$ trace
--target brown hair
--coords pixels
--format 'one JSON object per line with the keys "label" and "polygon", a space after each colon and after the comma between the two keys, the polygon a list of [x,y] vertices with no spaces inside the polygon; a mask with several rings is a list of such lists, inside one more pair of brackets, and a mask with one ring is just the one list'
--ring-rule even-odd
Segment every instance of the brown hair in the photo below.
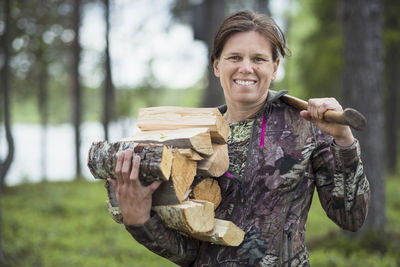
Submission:
{"label": "brown hair", "polygon": [[240,32],[255,31],[259,33],[269,40],[271,44],[273,61],[277,60],[279,56],[284,57],[289,53],[284,35],[282,31],[272,18],[264,14],[259,14],[248,11],[239,11],[229,16],[223,21],[214,38],[213,50],[211,56],[211,62],[219,58],[222,52],[224,46],[229,37],[234,34]]}

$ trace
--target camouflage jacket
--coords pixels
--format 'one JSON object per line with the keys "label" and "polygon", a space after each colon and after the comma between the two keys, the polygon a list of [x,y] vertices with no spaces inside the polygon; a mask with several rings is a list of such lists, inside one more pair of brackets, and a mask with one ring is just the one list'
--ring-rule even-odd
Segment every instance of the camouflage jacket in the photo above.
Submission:
{"label": "camouflage jacket", "polygon": [[[343,229],[355,231],[361,227],[366,216],[369,197],[369,185],[363,171],[358,140],[351,147],[343,148],[335,145],[331,136],[327,135],[299,116],[299,111],[284,103],[278,98],[286,92],[270,91],[263,111],[258,114],[253,124],[244,171],[243,179],[238,179],[231,170],[218,179],[223,199],[216,211],[215,217],[232,221],[246,232],[244,240],[239,247],[227,247],[194,240],[164,226],[159,217],[155,214],[142,226],[124,225],[135,239],[152,251],[182,266],[309,266],[308,254],[305,244],[305,224],[315,188],[317,189],[321,203],[329,218]],[[236,148],[229,146],[230,157]]]}

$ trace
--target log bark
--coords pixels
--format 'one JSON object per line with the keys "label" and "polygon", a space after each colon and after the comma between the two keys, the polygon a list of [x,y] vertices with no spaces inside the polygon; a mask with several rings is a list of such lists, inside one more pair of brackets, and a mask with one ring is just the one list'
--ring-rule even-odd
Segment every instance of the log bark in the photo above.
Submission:
{"label": "log bark", "polygon": [[123,223],[123,219],[121,211],[119,206],[114,206],[112,205],[110,200],[107,200],[106,202],[109,213],[114,221],[121,224]]}
{"label": "log bark", "polygon": [[143,108],[139,110],[137,125],[142,131],[153,130],[158,130],[177,129],[199,127],[205,127],[209,129],[212,139],[214,143],[226,143],[229,132],[229,124],[223,119],[222,115],[217,108],[198,108],[176,107],[152,107],[150,108]]}
{"label": "log bark", "polygon": [[153,209],[161,218],[165,222],[167,226],[171,228],[190,235],[196,233],[204,233],[211,232],[214,228],[214,213],[213,204],[206,201],[202,201],[194,200],[192,201],[185,201],[184,203],[176,205],[154,206]]}
{"label": "log bark", "polygon": [[213,152],[210,133],[207,128],[187,128],[183,130],[180,129],[176,130],[165,130],[145,131],[139,132],[133,136],[122,140],[122,141],[126,141],[142,143],[157,143],[166,145],[171,146],[175,148],[190,148],[202,154],[210,156]]}
{"label": "log bark", "polygon": [[207,157],[203,160],[199,161],[198,166],[198,175],[204,177],[219,177],[227,171],[229,167],[229,163],[228,148],[227,144],[214,144],[212,145],[214,153],[211,156]]}
{"label": "log bark", "polygon": [[218,219],[214,219],[215,226],[212,232],[208,233],[201,233],[191,234],[191,236],[197,239],[204,241],[213,243],[218,245],[229,246],[237,246],[241,244],[244,238],[244,231],[242,230],[233,223],[229,221]]}
{"label": "log bark", "polygon": [[158,144],[139,144],[132,142],[122,142],[108,143],[108,141],[94,142],[89,150],[88,157],[88,167],[94,177],[100,179],[115,178],[115,168],[118,156],[121,151],[129,149],[133,149],[136,154],[140,156],[141,160],[139,173],[140,181],[145,185],[157,180],[166,181],[169,179],[172,165],[172,151],[165,146]]}
{"label": "log bark", "polygon": [[171,177],[169,181],[162,183],[159,187],[153,194],[153,206],[160,205],[164,205],[179,204],[183,202],[188,196],[187,192],[190,188],[194,180],[196,174],[197,164],[196,162],[187,158],[179,153],[179,151],[172,151],[173,157],[171,171]]}
{"label": "log bark", "polygon": [[215,179],[211,178],[205,178],[198,183],[193,187],[192,194],[193,199],[198,200],[203,200],[208,201],[214,204],[214,210],[218,207],[222,199],[221,195],[221,191],[220,187],[218,183]]}

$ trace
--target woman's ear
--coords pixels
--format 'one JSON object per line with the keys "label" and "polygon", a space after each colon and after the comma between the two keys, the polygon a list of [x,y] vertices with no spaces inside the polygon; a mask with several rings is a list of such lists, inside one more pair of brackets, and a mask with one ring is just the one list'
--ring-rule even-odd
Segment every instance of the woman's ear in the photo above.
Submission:
{"label": "woman's ear", "polygon": [[216,77],[220,77],[219,65],[219,61],[218,59],[214,59],[214,60],[213,64],[214,74]]}
{"label": "woman's ear", "polygon": [[275,62],[274,63],[274,74],[273,72],[274,78],[276,76],[277,72],[280,62],[280,58],[277,58]]}

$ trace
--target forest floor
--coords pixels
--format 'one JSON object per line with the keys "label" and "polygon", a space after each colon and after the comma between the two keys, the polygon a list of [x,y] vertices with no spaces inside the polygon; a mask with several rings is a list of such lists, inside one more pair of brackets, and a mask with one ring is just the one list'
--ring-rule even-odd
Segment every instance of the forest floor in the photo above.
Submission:
{"label": "forest floor", "polygon": [[[3,195],[2,204],[2,235],[7,267],[25,267],[43,266],[47,267],[80,266],[86,267],[141,266],[149,267],[154,266],[177,266],[152,253],[138,243],[125,231],[123,226],[114,222],[108,214],[105,203],[106,193],[102,182],[75,181],[77,182],[46,182],[35,184],[25,184],[6,188]],[[385,231],[379,234],[365,233],[360,239],[345,233],[329,220],[320,206],[316,192],[308,218],[306,242],[310,253],[311,266],[372,266],[400,266],[400,191],[400,177],[393,177],[386,180],[386,203],[387,225]]]}

